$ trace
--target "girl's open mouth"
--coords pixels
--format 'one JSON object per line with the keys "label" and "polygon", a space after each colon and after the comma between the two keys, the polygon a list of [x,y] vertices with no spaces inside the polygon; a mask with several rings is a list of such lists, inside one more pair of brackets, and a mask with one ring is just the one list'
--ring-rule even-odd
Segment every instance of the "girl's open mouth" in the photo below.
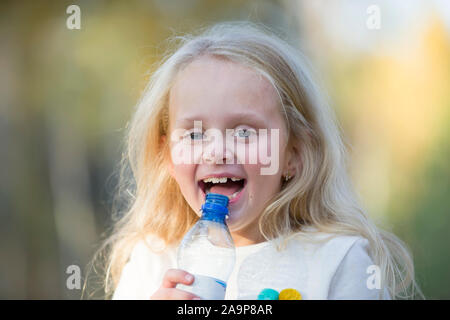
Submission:
{"label": "girl's open mouth", "polygon": [[199,180],[198,183],[199,188],[202,190],[204,198],[208,192],[216,193],[228,196],[229,200],[229,204],[235,203],[240,197],[244,189],[247,182],[246,179],[241,178],[229,177],[212,177]]}

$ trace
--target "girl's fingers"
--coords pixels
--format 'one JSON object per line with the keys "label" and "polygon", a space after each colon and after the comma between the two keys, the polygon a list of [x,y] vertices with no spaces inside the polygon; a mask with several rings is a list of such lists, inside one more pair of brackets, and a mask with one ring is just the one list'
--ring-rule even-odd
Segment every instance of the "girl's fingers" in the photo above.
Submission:
{"label": "girl's fingers", "polygon": [[163,279],[163,281],[161,287],[164,288],[175,288],[175,286],[179,283],[190,285],[194,281],[194,277],[186,271],[178,269],[169,269],[166,273]]}
{"label": "girl's fingers", "polygon": [[189,292],[175,288],[178,283],[189,285],[193,283],[194,279],[194,276],[183,270],[177,269],[169,269],[165,274],[161,286],[158,290],[150,299],[157,300],[188,300],[201,299],[197,296]]}

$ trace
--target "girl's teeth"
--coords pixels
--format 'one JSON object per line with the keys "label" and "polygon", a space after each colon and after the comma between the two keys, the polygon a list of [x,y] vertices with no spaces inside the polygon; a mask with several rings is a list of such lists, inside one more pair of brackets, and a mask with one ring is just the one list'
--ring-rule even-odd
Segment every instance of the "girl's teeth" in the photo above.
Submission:
{"label": "girl's teeth", "polygon": [[224,177],[220,178],[209,178],[203,179],[203,182],[208,183],[206,182],[219,183],[226,183],[227,181],[227,179],[231,179],[233,181],[238,181],[242,180],[241,178],[237,178],[233,177],[230,178]]}
{"label": "girl's teeth", "polygon": [[237,195],[241,190],[239,190],[237,191],[230,196],[229,197],[230,200],[235,198]]}
{"label": "girl's teeth", "polygon": [[204,182],[221,183],[225,183],[227,182],[227,178],[225,177],[221,178],[208,178],[203,180]]}
{"label": "girl's teeth", "polygon": [[[225,177],[218,178],[212,177],[204,179],[203,178],[203,182],[206,183],[210,183],[210,182],[214,184],[222,183],[226,183],[228,179],[231,179],[233,181],[240,181],[244,179],[233,177],[229,178]],[[230,200],[234,199],[239,193],[241,190],[242,192],[242,188],[240,189],[232,194],[233,195],[228,196]],[[209,189],[206,185],[205,194],[209,193],[210,187]]]}

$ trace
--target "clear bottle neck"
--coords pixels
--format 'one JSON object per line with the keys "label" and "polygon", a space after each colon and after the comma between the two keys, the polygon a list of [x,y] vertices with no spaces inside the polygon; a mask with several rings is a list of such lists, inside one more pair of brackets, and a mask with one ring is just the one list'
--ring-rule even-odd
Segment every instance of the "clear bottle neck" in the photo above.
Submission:
{"label": "clear bottle neck", "polygon": [[226,224],[225,220],[226,216],[226,215],[222,213],[218,213],[214,211],[210,210],[202,210],[202,215],[200,219],[206,221],[210,221]]}

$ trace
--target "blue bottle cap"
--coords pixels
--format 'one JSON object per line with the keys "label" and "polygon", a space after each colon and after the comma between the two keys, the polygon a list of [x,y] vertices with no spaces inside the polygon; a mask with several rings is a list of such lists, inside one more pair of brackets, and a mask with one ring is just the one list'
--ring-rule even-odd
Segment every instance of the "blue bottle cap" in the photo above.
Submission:
{"label": "blue bottle cap", "polygon": [[227,208],[229,200],[227,196],[221,194],[213,193],[207,193],[205,201],[201,208],[203,213],[202,219],[207,220],[219,221],[223,221],[228,213],[228,208]]}

